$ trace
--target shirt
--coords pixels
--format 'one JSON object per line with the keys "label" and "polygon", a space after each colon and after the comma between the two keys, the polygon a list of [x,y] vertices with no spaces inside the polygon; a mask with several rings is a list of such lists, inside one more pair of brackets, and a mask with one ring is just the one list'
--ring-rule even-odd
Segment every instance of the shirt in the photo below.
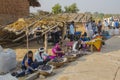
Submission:
{"label": "shirt", "polygon": [[114,24],[115,27],[119,27],[119,22],[117,20]]}
{"label": "shirt", "polygon": [[71,24],[70,27],[70,31],[69,32],[70,34],[74,34],[75,30],[74,29],[74,25]]}
{"label": "shirt", "polygon": [[76,42],[74,42],[72,50],[74,51],[78,51],[76,48],[76,46],[78,42],[77,40]]}
{"label": "shirt", "polygon": [[104,22],[104,26],[107,27],[108,27],[108,22]]}
{"label": "shirt", "polygon": [[38,62],[43,62],[44,61],[44,57],[45,58],[49,55],[46,53],[45,52],[40,55],[38,50],[35,54],[35,60]]}
{"label": "shirt", "polygon": [[92,30],[92,24],[90,23],[88,23],[88,27],[87,28],[88,30]]}
{"label": "shirt", "polygon": [[116,22],[112,22],[112,27],[114,27],[115,23]]}

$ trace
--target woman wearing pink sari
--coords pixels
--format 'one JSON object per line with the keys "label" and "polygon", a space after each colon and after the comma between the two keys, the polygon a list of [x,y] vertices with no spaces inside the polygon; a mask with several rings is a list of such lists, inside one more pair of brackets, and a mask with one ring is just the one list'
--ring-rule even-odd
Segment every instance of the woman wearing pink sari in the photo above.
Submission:
{"label": "woman wearing pink sari", "polygon": [[64,51],[62,51],[61,47],[60,49],[60,44],[58,43],[52,48],[52,52],[51,59],[53,59],[57,57],[62,57],[64,55]]}

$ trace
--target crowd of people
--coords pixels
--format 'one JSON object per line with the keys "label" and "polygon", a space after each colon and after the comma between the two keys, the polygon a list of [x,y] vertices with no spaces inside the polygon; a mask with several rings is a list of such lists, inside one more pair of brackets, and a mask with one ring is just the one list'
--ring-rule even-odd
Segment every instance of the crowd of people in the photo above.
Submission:
{"label": "crowd of people", "polygon": [[120,33],[119,28],[120,26],[119,19],[115,19],[112,17],[104,19],[104,23],[103,21],[104,27],[105,32],[106,31],[111,35],[118,35]]}
{"label": "crowd of people", "polygon": [[[65,54],[66,53],[65,50],[62,50],[63,45],[66,45],[63,47],[67,47],[68,50],[69,48],[69,50],[77,52],[78,51],[84,51],[84,53],[87,49],[89,52],[90,47],[91,46],[85,43],[88,42],[99,37],[104,37],[104,33],[105,35],[107,31],[109,34],[109,30],[112,29],[110,28],[117,29],[119,28],[119,24],[118,20],[114,21],[113,21],[112,20],[112,25],[106,20],[104,20],[103,24],[102,21],[98,21],[98,23],[95,22],[95,20],[91,20],[86,23],[85,24],[86,32],[83,33],[85,34],[82,34],[75,31],[75,26],[74,21],[71,22],[68,27],[66,37],[65,35],[64,41],[61,41],[60,40],[59,33],[61,32],[57,32],[60,30],[55,30],[52,34],[53,39],[54,37],[54,42],[55,46],[51,49],[52,53],[53,54],[49,55],[50,54],[45,52],[44,48],[39,48],[34,55],[32,51],[28,51],[24,57],[22,61],[22,62],[21,66],[22,65],[21,69],[22,67],[22,72],[16,74],[15,76],[17,77],[24,76],[26,74],[32,73],[36,70],[42,65],[43,66],[48,64],[48,62],[56,58],[62,58]],[[78,33],[77,35],[78,37],[79,38],[75,39],[76,33]],[[104,46],[104,43],[102,39],[102,43]],[[66,43],[63,42],[66,40],[67,40]],[[113,23],[113,22],[114,22],[114,26]],[[103,25],[104,22],[104,27]]]}

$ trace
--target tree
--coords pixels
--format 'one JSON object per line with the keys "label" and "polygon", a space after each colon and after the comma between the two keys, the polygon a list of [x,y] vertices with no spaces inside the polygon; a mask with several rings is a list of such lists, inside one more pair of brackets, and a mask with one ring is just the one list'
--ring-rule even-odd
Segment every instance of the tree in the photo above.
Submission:
{"label": "tree", "polygon": [[73,13],[77,13],[79,10],[77,7],[76,3],[73,3],[73,4],[69,6],[71,12]]}
{"label": "tree", "polygon": [[52,13],[56,14],[61,13],[62,13],[62,9],[60,4],[55,4],[52,8]]}
{"label": "tree", "polygon": [[65,6],[64,9],[65,9],[65,13],[70,13],[70,8],[67,6]]}
{"label": "tree", "polygon": [[99,18],[103,19],[104,15],[104,13],[99,13]]}
{"label": "tree", "polygon": [[73,4],[69,6],[65,6],[64,8],[66,13],[77,13],[79,10],[77,7],[76,3],[73,3]]}

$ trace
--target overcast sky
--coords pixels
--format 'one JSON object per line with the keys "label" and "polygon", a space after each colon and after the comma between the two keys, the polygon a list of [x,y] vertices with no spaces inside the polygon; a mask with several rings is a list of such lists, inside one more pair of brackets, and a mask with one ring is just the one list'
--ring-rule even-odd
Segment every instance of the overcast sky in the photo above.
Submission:
{"label": "overcast sky", "polygon": [[85,12],[86,11],[90,12],[94,12],[98,11],[96,12],[109,13],[119,13],[120,15],[120,0],[39,0],[41,4],[41,7],[37,8],[31,8],[31,12],[34,12],[38,10],[39,9],[40,10],[51,11],[52,6],[53,6],[58,3],[63,6],[64,9],[64,6],[71,5],[69,4],[76,3],[81,12]]}

